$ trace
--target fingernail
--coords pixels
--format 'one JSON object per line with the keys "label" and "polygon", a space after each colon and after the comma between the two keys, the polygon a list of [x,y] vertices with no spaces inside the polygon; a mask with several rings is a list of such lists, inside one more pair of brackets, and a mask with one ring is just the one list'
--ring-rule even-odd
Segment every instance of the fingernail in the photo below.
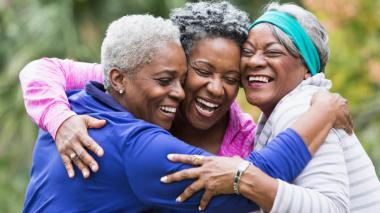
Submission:
{"label": "fingernail", "polygon": [[165,177],[161,177],[160,180],[161,182],[166,183],[167,183],[167,176],[163,176]]}
{"label": "fingernail", "polygon": [[86,179],[89,175],[89,172],[86,170],[83,171],[83,175]]}
{"label": "fingernail", "polygon": [[202,207],[200,205],[198,208],[199,211],[203,211]]}
{"label": "fingernail", "polygon": [[169,160],[173,160],[174,154],[168,154],[167,157]]}
{"label": "fingernail", "polygon": [[176,202],[182,202],[182,198],[180,196],[176,198]]}
{"label": "fingernail", "polygon": [[96,172],[98,169],[99,168],[95,165],[91,165],[91,168],[93,172]]}
{"label": "fingernail", "polygon": [[74,177],[74,173],[71,171],[68,173],[69,177],[69,178],[73,178]]}

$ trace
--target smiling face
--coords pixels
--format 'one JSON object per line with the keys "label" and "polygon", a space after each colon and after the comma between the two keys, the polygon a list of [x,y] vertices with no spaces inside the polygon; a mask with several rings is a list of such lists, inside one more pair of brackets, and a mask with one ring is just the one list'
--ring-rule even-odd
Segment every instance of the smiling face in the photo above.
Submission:
{"label": "smiling face", "polygon": [[125,94],[120,98],[120,102],[136,117],[160,126],[165,129],[169,129],[175,116],[176,110],[180,102],[184,97],[184,92],[181,85],[186,77],[186,60],[184,52],[181,46],[172,42],[163,45],[155,54],[151,62],[138,68],[137,72],[131,76],[124,75],[123,82]]}
{"label": "smiling face", "polygon": [[258,24],[250,31],[247,39],[243,46],[241,62],[242,78],[243,85],[248,102],[260,108],[266,116],[269,116],[274,108],[281,99],[292,90],[308,75],[307,70],[300,59],[290,54],[287,49],[283,46],[273,34],[268,24]]}
{"label": "smiling face", "polygon": [[239,68],[240,62],[240,48],[235,42],[229,39],[218,37],[220,38],[207,38],[197,41],[192,50],[191,56],[188,60],[188,73],[184,87],[186,95],[185,99],[181,104],[181,113],[190,124],[195,128],[204,130],[208,129],[214,125],[224,117],[228,115],[228,111],[233,101],[236,97],[239,88],[240,80],[240,72]]}

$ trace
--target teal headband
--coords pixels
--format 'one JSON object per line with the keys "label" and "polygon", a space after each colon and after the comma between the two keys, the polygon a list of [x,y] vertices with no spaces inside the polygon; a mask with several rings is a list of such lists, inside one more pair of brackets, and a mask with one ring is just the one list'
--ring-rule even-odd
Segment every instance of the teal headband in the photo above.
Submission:
{"label": "teal headband", "polygon": [[304,60],[305,61],[309,71],[313,75],[317,74],[320,70],[320,61],[318,53],[316,48],[311,40],[300,24],[292,17],[285,13],[277,11],[267,11],[253,23],[251,25],[249,28],[249,31],[258,24],[263,23],[269,23],[276,26],[289,36],[292,41],[299,51]]}

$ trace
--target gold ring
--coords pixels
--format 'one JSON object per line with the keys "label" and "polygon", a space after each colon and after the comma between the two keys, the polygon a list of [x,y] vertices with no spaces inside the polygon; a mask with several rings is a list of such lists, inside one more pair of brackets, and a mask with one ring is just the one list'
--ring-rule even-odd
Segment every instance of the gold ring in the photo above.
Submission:
{"label": "gold ring", "polygon": [[78,161],[78,155],[76,153],[72,152],[69,157],[70,157],[70,158],[74,163],[77,159]]}
{"label": "gold ring", "polygon": [[204,156],[200,155],[192,155],[192,160],[195,164],[196,163],[204,158]]}

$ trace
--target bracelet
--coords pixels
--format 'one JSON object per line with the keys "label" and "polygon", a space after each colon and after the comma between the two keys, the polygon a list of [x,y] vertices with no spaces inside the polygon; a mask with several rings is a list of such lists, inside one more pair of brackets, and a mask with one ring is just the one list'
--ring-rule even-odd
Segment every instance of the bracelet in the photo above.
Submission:
{"label": "bracelet", "polygon": [[234,193],[239,195],[240,194],[238,188],[241,176],[246,170],[250,164],[251,166],[252,164],[252,163],[248,161],[244,161],[239,165],[234,177],[233,182],[233,187]]}

